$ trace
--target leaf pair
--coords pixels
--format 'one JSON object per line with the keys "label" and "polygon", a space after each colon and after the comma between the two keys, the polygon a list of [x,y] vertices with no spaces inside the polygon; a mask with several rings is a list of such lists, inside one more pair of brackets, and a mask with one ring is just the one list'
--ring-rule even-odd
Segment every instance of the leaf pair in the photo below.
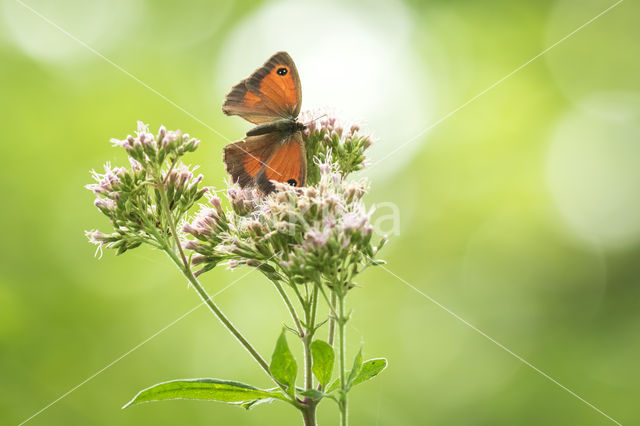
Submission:
{"label": "leaf pair", "polygon": [[[259,403],[266,402],[276,399],[291,402],[283,393],[275,389],[263,390],[241,382],[205,378],[176,380],[160,383],[150,387],[140,392],[128,403],[123,408],[145,402],[180,399],[205,400],[236,404],[240,404],[248,409]],[[316,399],[320,399],[341,388],[340,379],[330,382],[334,365],[335,355],[332,347],[324,341],[316,340],[311,345],[311,352],[313,361],[312,372],[325,389],[323,393],[314,389],[308,390],[298,390],[301,395]],[[276,380],[283,385],[291,397],[295,397],[295,382],[297,375],[297,364],[288,346],[284,329],[277,341],[272,357],[270,368],[271,373]],[[387,360],[383,358],[371,359],[363,362],[361,350],[354,360],[353,368],[347,373],[347,391],[353,386],[371,379],[384,370],[387,365]]]}

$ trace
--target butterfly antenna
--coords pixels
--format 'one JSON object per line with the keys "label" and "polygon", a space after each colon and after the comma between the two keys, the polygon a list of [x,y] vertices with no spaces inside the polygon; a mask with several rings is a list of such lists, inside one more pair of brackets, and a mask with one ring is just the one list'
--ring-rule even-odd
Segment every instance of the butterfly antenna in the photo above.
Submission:
{"label": "butterfly antenna", "polygon": [[327,116],[326,112],[325,114],[322,115],[313,119],[306,123],[303,124],[306,126],[311,123],[320,119]]}

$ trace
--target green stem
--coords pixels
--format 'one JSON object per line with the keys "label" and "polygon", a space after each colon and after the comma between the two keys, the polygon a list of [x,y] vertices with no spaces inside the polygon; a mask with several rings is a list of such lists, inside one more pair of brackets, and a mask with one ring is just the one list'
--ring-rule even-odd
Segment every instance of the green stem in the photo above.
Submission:
{"label": "green stem", "polygon": [[329,302],[330,308],[334,315],[329,318],[328,341],[329,345],[333,346],[334,342],[335,333],[335,329],[336,315],[335,317],[336,296],[335,292],[331,292],[331,298]]}
{"label": "green stem", "polygon": [[[329,307],[331,312],[329,315],[329,324],[327,342],[332,348],[334,344],[335,330],[335,326],[337,315],[335,310],[336,304],[336,296],[335,292],[331,292],[330,300],[327,296],[322,286],[319,286],[321,294],[322,294]],[[321,392],[324,388],[322,384],[318,384],[318,390]]]}
{"label": "green stem", "polygon": [[[195,289],[199,296],[223,325],[240,343],[249,353],[271,379],[283,390],[285,395],[288,395],[284,386],[277,381],[271,373],[269,365],[264,359],[250,343],[240,332],[213,301],[211,297],[193,274],[179,239],[173,216],[171,213],[164,188],[160,190],[163,209],[175,243],[178,248],[180,256],[179,259],[172,247],[166,246],[164,250]],[[292,399],[292,403],[298,407],[298,403]]]}
{"label": "green stem", "polygon": [[311,302],[309,307],[306,311],[305,321],[307,326],[306,332],[303,338],[304,357],[305,365],[305,390],[311,390],[313,387],[312,360],[310,347],[313,339],[317,307],[318,290],[318,286],[314,284],[314,289],[311,296]]}
{"label": "green stem", "polygon": [[311,312],[310,327],[312,336],[315,332],[315,327],[317,311],[318,295],[318,291],[321,284],[322,283],[318,283],[314,285],[314,289],[312,294],[311,307]]}
{"label": "green stem", "polygon": [[298,285],[295,284],[295,282],[292,286],[292,287],[294,290],[294,292],[300,303],[303,308],[303,309],[307,310],[305,300],[298,289]]}
{"label": "green stem", "polygon": [[317,426],[316,419],[316,411],[317,403],[311,401],[302,411],[301,409],[304,423],[305,426]]}
{"label": "green stem", "polygon": [[211,298],[210,296],[191,272],[190,268],[184,268],[180,259],[172,249],[166,249],[165,251],[174,262],[180,269],[183,274],[194,288],[203,301],[220,321],[234,336],[256,361],[269,376],[273,379],[268,364],[257,351],[239,331],[235,327],[229,319],[224,314]]}
{"label": "green stem", "polygon": [[272,280],[272,282],[276,288],[278,292],[282,298],[293,320],[300,337],[304,336],[304,331],[302,326],[298,315],[294,308],[292,303],[286,292],[280,283],[276,280]]}
{"label": "green stem", "polygon": [[341,385],[339,402],[340,414],[340,426],[348,426],[347,395],[346,370],[346,336],[345,331],[347,319],[345,315],[345,294],[339,294],[337,298],[339,319],[337,317],[338,333],[339,362],[340,382],[340,387]]}
{"label": "green stem", "polygon": [[[301,337],[303,345],[304,357],[304,368],[305,390],[313,390],[312,357],[310,347],[313,339],[316,317],[318,293],[318,285],[314,284],[314,288],[311,295],[310,303],[305,306],[305,316],[306,332]],[[315,417],[317,402],[306,396],[303,402],[304,408],[301,409],[305,426],[316,426],[316,421]]]}
{"label": "green stem", "polygon": [[178,158],[175,158],[173,162],[171,164],[168,170],[165,175],[164,179],[162,180],[162,184],[165,184],[167,179],[168,179],[171,172],[177,163],[178,162]]}

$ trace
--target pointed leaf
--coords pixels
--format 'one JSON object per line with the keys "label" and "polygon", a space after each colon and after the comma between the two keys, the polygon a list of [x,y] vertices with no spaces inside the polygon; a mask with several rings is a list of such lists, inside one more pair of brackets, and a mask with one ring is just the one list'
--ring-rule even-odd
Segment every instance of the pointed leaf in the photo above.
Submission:
{"label": "pointed leaf", "polygon": [[130,401],[123,408],[139,403],[155,401],[177,399],[206,400],[231,403],[240,403],[257,399],[274,398],[285,400],[287,399],[280,393],[262,390],[246,384],[237,382],[214,379],[186,379],[165,382],[154,385],[140,392]]}
{"label": "pointed leaf", "polygon": [[331,379],[334,363],[335,356],[333,348],[328,343],[321,340],[315,340],[310,346],[313,361],[312,370],[313,373],[320,383],[325,387]]}
{"label": "pointed leaf", "polygon": [[297,364],[287,344],[285,333],[285,329],[283,329],[274,349],[270,366],[270,370],[274,377],[280,382],[288,386],[292,396],[294,393],[295,381],[297,374]]}
{"label": "pointed leaf", "polygon": [[[378,358],[365,361],[362,365],[360,372],[351,383],[351,387],[371,379],[377,375],[385,369],[388,363],[386,359],[382,358]],[[340,388],[340,381],[341,380],[337,379],[327,388],[326,393],[332,392]]]}
{"label": "pointed leaf", "polygon": [[362,369],[363,364],[362,353],[362,348],[360,348],[360,349],[354,360],[354,363],[352,368],[347,379],[348,387],[350,387],[355,378],[359,375]]}

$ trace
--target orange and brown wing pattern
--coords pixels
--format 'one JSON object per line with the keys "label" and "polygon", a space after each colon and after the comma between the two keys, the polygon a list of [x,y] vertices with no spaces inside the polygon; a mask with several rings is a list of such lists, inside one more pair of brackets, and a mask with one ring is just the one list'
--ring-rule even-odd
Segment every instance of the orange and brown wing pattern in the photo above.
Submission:
{"label": "orange and brown wing pattern", "polygon": [[256,178],[257,184],[266,194],[274,189],[273,185],[270,181],[272,180],[299,187],[305,185],[306,181],[307,164],[306,159],[306,150],[300,132],[296,132],[278,146],[270,158],[265,167]]}
{"label": "orange and brown wing pattern", "polygon": [[301,105],[301,87],[296,65],[286,52],[279,52],[274,55],[260,68],[249,77],[233,87],[226,97],[222,108],[224,113],[228,115],[238,115],[255,124],[265,123],[280,118],[295,118],[299,114]]}
{"label": "orange and brown wing pattern", "polygon": [[261,96],[248,90],[246,84],[247,80],[243,80],[233,88],[227,95],[223,104],[222,110],[227,115],[237,115],[242,117],[248,121],[257,124],[265,123],[273,121],[279,117],[269,108],[265,104]]}
{"label": "orange and brown wing pattern", "polygon": [[295,186],[304,186],[306,179],[306,152],[300,132],[287,136],[275,132],[261,135],[245,137],[245,140],[228,145],[224,148],[223,157],[227,172],[231,175],[233,182],[237,182],[241,187],[256,186],[265,193],[270,193],[275,189],[272,180]]}
{"label": "orange and brown wing pattern", "polygon": [[237,182],[241,187],[252,186],[255,182],[255,178],[265,167],[279,143],[278,137],[274,134],[267,134],[253,137],[248,137],[244,140],[227,145],[223,151],[223,160],[226,166],[227,171],[231,177],[233,182]]}

